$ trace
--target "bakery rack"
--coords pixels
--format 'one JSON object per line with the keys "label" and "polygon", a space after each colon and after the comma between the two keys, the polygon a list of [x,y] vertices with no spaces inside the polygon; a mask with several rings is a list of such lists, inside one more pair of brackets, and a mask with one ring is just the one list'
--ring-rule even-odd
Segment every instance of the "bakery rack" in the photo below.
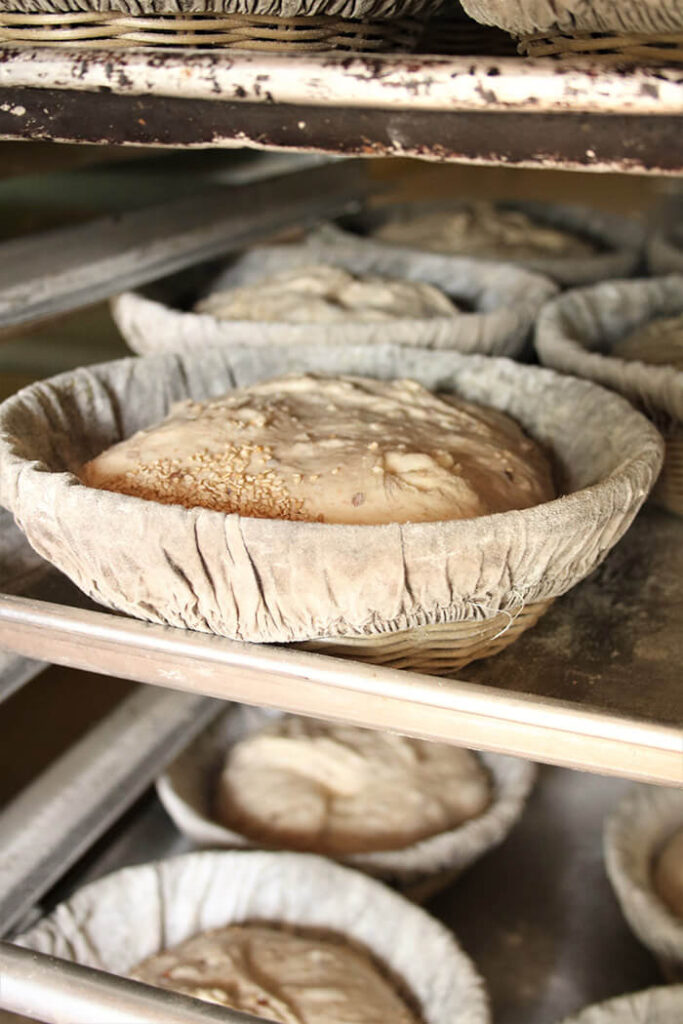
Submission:
{"label": "bakery rack", "polygon": [[[6,516],[0,526],[0,700],[26,684],[50,662],[144,683],[12,801],[0,816],[0,933],[11,938],[77,885],[119,866],[187,849],[147,790],[155,775],[230,701],[246,702],[527,757],[543,763],[599,773],[591,777],[546,767],[527,814],[511,838],[429,908],[453,926],[489,982],[499,1024],[550,1024],[585,1002],[657,982],[656,967],[626,930],[610,895],[596,850],[601,820],[631,780],[683,785],[680,697],[683,656],[683,523],[647,508],[599,571],[558,602],[538,625],[508,650],[447,680],[274,646],[251,645],[144,623],[105,611],[86,600],[65,578],[34,556]],[[64,253],[63,272],[47,280],[45,239],[28,237],[0,248],[0,328],[64,312],[283,230],[344,211],[370,188],[359,161],[321,160],[311,154],[420,157],[445,161],[679,175],[683,172],[683,70],[676,67],[614,67],[581,59],[565,62],[473,55],[304,55],[203,52],[71,50],[12,45],[2,49],[0,63],[0,138],[180,148],[245,147],[269,151],[191,197],[111,220],[64,229],[50,241]],[[252,1019],[21,950],[9,943],[0,943],[0,1005],[48,1021],[142,1024]]]}

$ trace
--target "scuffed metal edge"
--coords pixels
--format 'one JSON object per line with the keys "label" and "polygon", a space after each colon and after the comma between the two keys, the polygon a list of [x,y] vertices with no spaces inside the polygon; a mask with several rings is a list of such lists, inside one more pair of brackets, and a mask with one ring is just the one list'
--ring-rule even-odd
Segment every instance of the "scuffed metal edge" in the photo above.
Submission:
{"label": "scuffed metal edge", "polygon": [[570,62],[508,58],[325,54],[295,55],[276,53],[141,50],[115,51],[8,46],[0,49],[0,87],[46,88],[249,103],[274,103],[420,111],[484,111],[617,113],[622,114],[680,114],[683,110],[683,71],[679,68],[639,68],[625,71],[580,59]]}

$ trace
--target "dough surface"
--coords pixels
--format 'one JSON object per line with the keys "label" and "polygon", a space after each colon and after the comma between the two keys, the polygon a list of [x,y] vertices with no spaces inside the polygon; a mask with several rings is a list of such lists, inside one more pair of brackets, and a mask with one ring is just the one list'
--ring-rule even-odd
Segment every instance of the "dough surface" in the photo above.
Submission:
{"label": "dough surface", "polygon": [[680,828],[667,842],[656,860],[654,870],[654,887],[661,899],[672,913],[683,921],[683,828]]}
{"label": "dough surface", "polygon": [[456,827],[483,812],[491,801],[490,779],[477,756],[456,747],[380,732],[286,715],[264,729],[237,743],[230,752],[218,784],[217,815],[226,826],[252,839],[273,846],[337,855],[403,848],[422,839]]}
{"label": "dough surface", "polygon": [[421,522],[465,518],[532,506],[555,497],[550,464],[540,449],[509,417],[495,411],[433,394],[411,380],[384,381],[354,377],[326,378],[307,375],[285,377],[234,391],[214,401],[179,403],[166,420],[115,445],[81,467],[81,480],[88,485],[156,501],[257,517],[354,524]]}
{"label": "dough surface", "polygon": [[380,322],[403,318],[417,319],[455,316],[458,311],[452,301],[439,289],[427,283],[370,276],[359,278],[343,269],[325,265],[313,265],[285,270],[256,283],[213,293],[195,305],[197,312],[209,314],[219,319],[271,322],[276,321],[303,323],[328,323],[345,321]]}
{"label": "dough surface", "polygon": [[577,257],[594,255],[596,249],[586,241],[565,231],[538,223],[521,211],[498,208],[486,202],[475,202],[453,211],[444,210],[422,213],[390,220],[380,226],[372,233],[374,238],[395,244],[412,246],[429,251],[503,259],[531,259],[546,255],[550,257]]}
{"label": "dough surface", "polygon": [[640,361],[653,365],[668,365],[683,371],[683,314],[673,317],[660,317],[650,321],[617,343],[613,348],[611,354],[621,359],[629,361]]}
{"label": "dough surface", "polygon": [[341,941],[305,937],[272,927],[253,925],[236,925],[196,935],[178,946],[149,958],[130,972],[135,979],[283,1024],[419,1024],[403,1000],[367,956]]}

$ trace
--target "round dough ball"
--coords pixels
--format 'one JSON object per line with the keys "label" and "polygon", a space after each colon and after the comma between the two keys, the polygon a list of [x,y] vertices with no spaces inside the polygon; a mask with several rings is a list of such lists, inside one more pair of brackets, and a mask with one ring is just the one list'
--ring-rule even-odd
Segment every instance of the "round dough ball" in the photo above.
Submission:
{"label": "round dough ball", "polygon": [[458,309],[445,294],[434,286],[423,282],[391,279],[373,276],[357,277],[341,268],[324,265],[312,265],[285,270],[252,284],[214,292],[196,305],[196,311],[224,320],[242,320],[268,322],[320,323],[349,322],[380,322],[403,318],[417,319],[455,316]]}
{"label": "round dough ball", "polygon": [[257,517],[348,524],[420,522],[465,518],[532,506],[555,497],[550,464],[540,449],[508,416],[452,398],[436,396],[411,380],[382,381],[358,377],[325,378],[307,375],[285,377],[233,391],[212,401],[181,403],[165,421],[115,445],[81,468],[81,479],[88,485],[156,501]]}
{"label": "round dough ball", "polygon": [[173,949],[152,956],[133,970],[132,977],[143,982],[284,1024],[419,1024],[404,1001],[367,956],[344,942],[306,936],[274,927],[255,925],[234,925],[194,936]]}
{"label": "round dough ball", "polygon": [[372,236],[377,239],[394,244],[414,247],[422,250],[504,260],[522,260],[543,257],[578,257],[595,255],[595,246],[571,233],[535,221],[521,211],[501,208],[485,202],[475,202],[451,211],[445,210],[411,213],[407,211],[400,217],[389,220],[373,231]]}
{"label": "round dough ball", "polygon": [[491,800],[490,780],[481,762],[473,753],[450,745],[428,742],[398,735],[290,716],[286,716],[239,742],[230,751],[218,785],[217,817],[229,828],[265,845],[327,854],[336,856],[404,848],[425,838],[454,828],[484,812]]}
{"label": "round dough ball", "polygon": [[663,902],[674,915],[683,921],[683,826],[666,843],[656,860],[654,868],[654,887]]}

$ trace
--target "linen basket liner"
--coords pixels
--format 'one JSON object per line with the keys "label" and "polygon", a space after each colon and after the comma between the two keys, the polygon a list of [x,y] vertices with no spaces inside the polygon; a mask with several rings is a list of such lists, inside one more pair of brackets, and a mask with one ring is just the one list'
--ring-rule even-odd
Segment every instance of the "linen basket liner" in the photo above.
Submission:
{"label": "linen basket liner", "polygon": [[[521,759],[498,754],[477,754],[490,776],[492,785],[492,802],[482,814],[457,826],[399,849],[356,854],[334,858],[350,866],[376,876],[408,885],[437,874],[447,873],[449,882],[488,850],[502,841],[521,814],[536,776],[535,764]],[[157,781],[157,791],[164,806],[178,828],[198,845],[217,847],[256,848],[264,845],[228,828],[214,818],[213,805],[218,779],[228,750],[237,742],[279,717],[282,713],[234,705],[206,730],[171,764]]]}
{"label": "linen basket liner", "polygon": [[[506,263],[550,277],[563,286],[578,286],[609,278],[627,277],[635,271],[641,259],[645,243],[645,231],[638,222],[618,215],[580,206],[519,200],[495,203],[497,208],[522,212],[540,224],[585,237],[599,245],[603,250],[587,256],[564,256],[540,255],[536,257],[517,259],[504,258]],[[429,279],[436,285],[448,280],[452,261],[466,258],[437,253],[427,253],[412,246],[402,246],[365,236],[332,224],[327,224],[314,236],[329,244],[347,244],[352,252],[354,245],[380,255],[390,252],[407,256],[419,254],[437,277]],[[467,203],[440,200],[398,203],[368,208],[361,213],[344,219],[344,224],[355,225],[362,231],[368,231],[391,219],[438,211],[455,211]],[[488,265],[492,262],[489,257],[477,257]]]}
{"label": "linen basket liner", "polygon": [[653,860],[667,840],[679,829],[683,829],[683,790],[640,786],[634,788],[619,804],[606,822],[604,837],[605,862],[608,875],[625,917],[638,938],[659,959],[665,975],[672,980],[683,980],[683,924],[665,904],[655,890],[652,876]]}
{"label": "linen basket liner", "polygon": [[419,1003],[424,1024],[443,1024],[444,1019],[470,1024],[490,1024],[486,994],[475,967],[446,928],[410,902],[372,879],[319,857],[303,854],[242,852],[199,852],[120,870],[80,889],[36,926],[15,941],[21,946],[117,974],[126,974],[143,959],[203,931],[248,921],[267,921],[334,932],[370,951]]}
{"label": "linen basket liner", "polygon": [[332,244],[257,247],[236,260],[210,284],[209,293],[255,283],[282,269],[315,264],[330,264],[357,274],[371,274],[429,283],[474,307],[475,312],[429,318],[404,318],[375,323],[352,321],[326,324],[249,321],[221,321],[212,315],[180,311],[170,302],[156,301],[140,293],[125,293],[112,301],[112,313],[123,336],[134,351],[142,355],[157,351],[195,351],[208,345],[232,344],[236,341],[260,345],[385,343],[513,356],[520,353],[541,306],[558,292],[550,280],[504,264],[483,265],[478,260],[450,258],[446,275],[427,254],[415,253],[388,255],[359,250],[349,253]]}
{"label": "linen basket liner", "polygon": [[477,21],[502,28],[516,36],[528,35],[554,28],[569,34],[585,32],[655,33],[674,32],[683,28],[683,7],[680,0],[461,0],[463,7],[469,15]]}
{"label": "linen basket liner", "polygon": [[119,12],[133,16],[215,14],[261,15],[288,18],[303,16],[333,16],[346,19],[391,19],[409,16],[428,16],[441,5],[442,0],[0,0],[0,11],[28,13],[100,13]]}
{"label": "linen basket liner", "polygon": [[588,1007],[576,1015],[563,1020],[560,1024],[680,1024],[683,1012],[683,985],[654,987],[631,995],[622,996]]}
{"label": "linen basket liner", "polygon": [[[175,354],[132,358],[76,370],[26,388],[0,406],[0,503],[11,509],[33,546],[97,601],[143,619],[253,641],[278,642],[395,631],[436,622],[484,619],[504,610],[512,617],[524,604],[561,595],[595,568],[626,530],[651,487],[661,465],[662,439],[649,422],[619,397],[585,382],[504,360],[378,345],[373,347],[210,348],[197,357]],[[428,388],[458,394],[509,413],[541,443],[552,448],[556,468],[563,478],[564,497],[524,510],[458,521],[377,525],[339,525],[251,518],[199,508],[188,509],[86,487],[71,474],[106,447],[164,418],[173,402],[187,398],[202,400],[282,373],[303,371],[415,379]]]}
{"label": "linen basket liner", "polygon": [[644,410],[665,428],[669,425],[683,422],[683,372],[670,367],[649,365],[639,361],[623,360],[610,355],[613,345],[633,331],[657,317],[683,314],[683,274],[658,279],[606,282],[591,288],[571,292],[548,304],[540,314],[536,330],[536,347],[541,361],[554,369],[592,380],[619,392]]}
{"label": "linen basket liner", "polygon": [[670,231],[661,230],[653,234],[649,239],[647,245],[647,260],[649,272],[653,275],[683,274],[683,225],[677,223]]}

